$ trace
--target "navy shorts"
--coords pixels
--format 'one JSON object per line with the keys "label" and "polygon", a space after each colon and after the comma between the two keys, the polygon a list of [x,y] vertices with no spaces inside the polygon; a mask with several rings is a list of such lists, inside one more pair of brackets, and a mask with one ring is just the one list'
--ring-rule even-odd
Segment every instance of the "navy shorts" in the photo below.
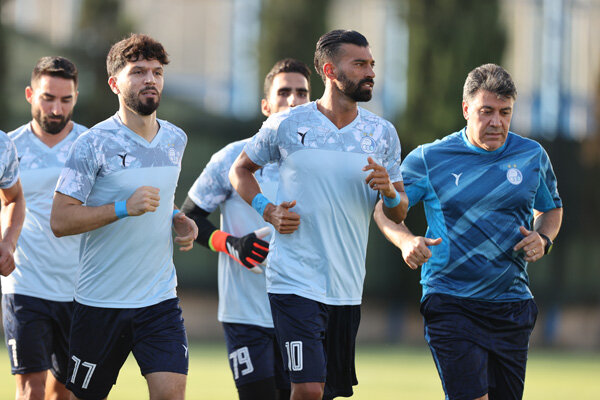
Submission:
{"label": "navy shorts", "polygon": [[270,294],[269,296],[276,334],[285,367],[289,374],[291,382],[297,383],[314,382],[325,382],[324,398],[331,398],[339,396],[350,397],[353,393],[352,386],[358,384],[355,368],[355,342],[360,320],[360,305],[332,306],[291,294]]}
{"label": "navy shorts", "polygon": [[132,351],[143,375],[155,372],[170,372],[188,374],[188,344],[181,311],[178,298],[173,298],[148,307],[127,309],[103,308],[87,306],[75,302],[70,341],[67,388],[80,398],[93,400],[107,397],[112,387],[116,382],[119,371]]}
{"label": "navy shorts", "polygon": [[428,342],[441,379],[444,391],[450,400],[473,399],[488,394],[490,399],[521,399],[523,394],[529,339],[537,317],[537,307],[533,299],[511,302],[493,302],[473,300],[442,294],[431,294],[421,303],[421,312],[424,317],[425,337]]}
{"label": "navy shorts", "polygon": [[3,325],[12,374],[25,374],[50,370],[59,382],[65,383],[67,378],[68,340],[73,307],[73,302],[59,302],[18,294],[3,294],[2,299]]}
{"label": "navy shorts", "polygon": [[290,389],[289,375],[284,371],[283,362],[276,339],[274,329],[247,324],[223,323],[224,330],[230,365],[236,386],[239,387],[254,382],[274,377],[277,389],[286,390]]}

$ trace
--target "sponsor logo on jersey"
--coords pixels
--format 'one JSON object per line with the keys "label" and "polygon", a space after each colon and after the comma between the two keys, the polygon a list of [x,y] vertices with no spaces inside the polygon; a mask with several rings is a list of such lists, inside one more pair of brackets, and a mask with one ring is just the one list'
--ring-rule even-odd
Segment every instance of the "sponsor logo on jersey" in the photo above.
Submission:
{"label": "sponsor logo on jersey", "polygon": [[120,157],[122,161],[122,165],[124,168],[127,167],[126,162],[127,153],[123,153],[125,154],[118,154],[118,157]]}
{"label": "sponsor logo on jersey", "polygon": [[516,165],[509,165],[509,168],[506,175],[507,179],[510,183],[514,185],[518,185],[522,182],[523,178],[522,172],[518,169],[517,170]]}

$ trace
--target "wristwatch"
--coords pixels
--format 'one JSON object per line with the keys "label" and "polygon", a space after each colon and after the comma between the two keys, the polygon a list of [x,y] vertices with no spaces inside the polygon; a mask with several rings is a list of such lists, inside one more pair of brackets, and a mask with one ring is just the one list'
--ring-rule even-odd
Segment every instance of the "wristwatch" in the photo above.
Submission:
{"label": "wristwatch", "polygon": [[544,250],[544,254],[549,254],[551,250],[553,245],[553,241],[546,235],[538,232],[538,233],[542,238],[546,240],[546,244]]}

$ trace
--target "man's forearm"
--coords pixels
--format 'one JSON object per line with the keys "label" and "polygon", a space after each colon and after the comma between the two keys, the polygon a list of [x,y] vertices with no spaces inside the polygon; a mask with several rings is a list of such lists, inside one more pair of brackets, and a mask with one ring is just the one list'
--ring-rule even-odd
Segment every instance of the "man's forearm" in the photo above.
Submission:
{"label": "man's forearm", "polygon": [[557,236],[561,226],[562,221],[563,209],[561,208],[557,208],[550,210],[543,213],[536,213],[534,217],[534,230],[539,233],[543,234],[547,236],[553,240]]}
{"label": "man's forearm", "polygon": [[10,201],[6,202],[3,201],[2,207],[0,211],[0,225],[2,228],[2,241],[10,246],[13,251],[16,247],[17,243],[23,224],[25,216],[25,200],[22,193]]}
{"label": "man's forearm", "polygon": [[79,234],[103,227],[117,220],[114,203],[95,207],[85,206],[78,204],[67,203],[63,201],[59,200],[57,196],[64,196],[56,192],[52,208],[50,223],[53,233],[58,237]]}
{"label": "man's forearm", "polygon": [[376,205],[374,212],[374,218],[376,223],[380,230],[388,240],[398,247],[401,247],[401,244],[406,241],[410,240],[415,237],[406,226],[404,223],[396,223],[386,216],[384,211],[383,202],[379,201]]}

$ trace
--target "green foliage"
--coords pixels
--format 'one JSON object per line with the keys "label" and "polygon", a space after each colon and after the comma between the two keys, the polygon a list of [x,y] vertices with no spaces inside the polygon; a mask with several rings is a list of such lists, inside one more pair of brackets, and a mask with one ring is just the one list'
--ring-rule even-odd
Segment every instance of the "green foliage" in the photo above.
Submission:
{"label": "green foliage", "polygon": [[494,0],[408,0],[409,7],[405,17],[410,29],[407,107],[398,124],[400,137],[404,146],[412,147],[444,136],[463,127],[464,121],[461,111],[462,87],[469,71],[482,64],[492,62],[501,64],[506,38],[500,19],[498,2]]}
{"label": "green foliage", "polygon": [[322,80],[314,70],[313,65],[315,46],[320,36],[326,32],[326,13],[329,1],[321,0],[290,1],[286,0],[265,0],[262,4],[260,54],[260,73],[261,81],[276,61],[280,59],[290,57],[298,59],[306,63],[311,69],[311,99],[319,98],[324,88]]}

